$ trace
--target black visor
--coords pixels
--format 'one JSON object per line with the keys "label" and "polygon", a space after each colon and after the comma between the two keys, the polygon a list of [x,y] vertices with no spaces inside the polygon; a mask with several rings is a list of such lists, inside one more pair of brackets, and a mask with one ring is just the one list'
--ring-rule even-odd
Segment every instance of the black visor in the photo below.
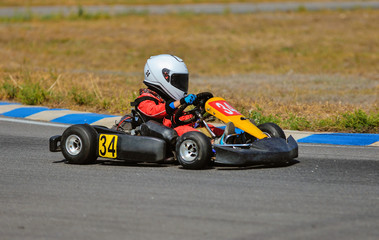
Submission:
{"label": "black visor", "polygon": [[172,85],[177,88],[185,92],[186,94],[188,91],[188,74],[175,74],[175,73],[171,75],[171,85]]}

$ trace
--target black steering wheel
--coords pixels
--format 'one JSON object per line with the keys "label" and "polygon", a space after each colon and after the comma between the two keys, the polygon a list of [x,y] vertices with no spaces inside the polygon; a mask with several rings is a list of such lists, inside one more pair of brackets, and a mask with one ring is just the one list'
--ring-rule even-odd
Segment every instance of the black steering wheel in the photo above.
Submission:
{"label": "black steering wheel", "polygon": [[[197,118],[197,113],[200,113],[202,116],[205,112],[205,105],[206,101],[213,97],[213,94],[209,92],[203,92],[196,95],[197,96],[195,101],[194,101],[192,105],[196,106],[192,109],[187,111],[184,111],[190,104],[185,103],[180,106],[177,110],[174,116],[174,126],[179,126],[188,124],[194,122]],[[183,116],[188,116],[186,115],[191,116],[189,119],[182,120],[179,119]]]}

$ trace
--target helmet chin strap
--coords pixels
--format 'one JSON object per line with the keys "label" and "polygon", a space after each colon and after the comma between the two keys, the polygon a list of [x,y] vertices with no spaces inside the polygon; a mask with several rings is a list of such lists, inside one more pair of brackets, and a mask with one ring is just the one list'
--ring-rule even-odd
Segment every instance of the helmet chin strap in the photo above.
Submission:
{"label": "helmet chin strap", "polygon": [[174,100],[174,99],[167,94],[162,90],[160,88],[150,84],[148,85],[147,85],[149,89],[155,92],[160,96],[167,102],[167,101]]}

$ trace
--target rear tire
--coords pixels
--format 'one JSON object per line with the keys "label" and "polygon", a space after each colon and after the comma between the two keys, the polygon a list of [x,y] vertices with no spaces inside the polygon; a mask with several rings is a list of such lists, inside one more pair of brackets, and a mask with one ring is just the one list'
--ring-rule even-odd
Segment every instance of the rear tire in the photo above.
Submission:
{"label": "rear tire", "polygon": [[97,153],[97,133],[94,128],[87,124],[80,124],[71,126],[65,130],[62,136],[61,144],[62,152],[68,163],[73,164],[90,164],[95,162],[98,156]]}
{"label": "rear tire", "polygon": [[195,131],[191,131],[183,134],[178,140],[176,146],[176,153],[177,159],[182,166],[187,169],[202,169],[209,165],[212,155],[212,147],[209,139],[203,133]]}
{"label": "rear tire", "polygon": [[286,139],[285,133],[284,132],[279,126],[274,123],[269,122],[267,123],[266,123],[258,125],[258,127],[259,129],[270,137],[276,137]]}

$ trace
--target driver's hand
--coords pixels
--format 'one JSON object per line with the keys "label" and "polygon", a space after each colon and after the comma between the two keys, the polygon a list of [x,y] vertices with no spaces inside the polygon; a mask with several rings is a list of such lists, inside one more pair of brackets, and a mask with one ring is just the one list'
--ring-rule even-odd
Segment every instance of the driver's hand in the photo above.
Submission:
{"label": "driver's hand", "polygon": [[181,99],[180,103],[182,104],[186,103],[187,104],[192,104],[196,99],[197,98],[196,95],[192,94],[190,94],[185,97]]}

